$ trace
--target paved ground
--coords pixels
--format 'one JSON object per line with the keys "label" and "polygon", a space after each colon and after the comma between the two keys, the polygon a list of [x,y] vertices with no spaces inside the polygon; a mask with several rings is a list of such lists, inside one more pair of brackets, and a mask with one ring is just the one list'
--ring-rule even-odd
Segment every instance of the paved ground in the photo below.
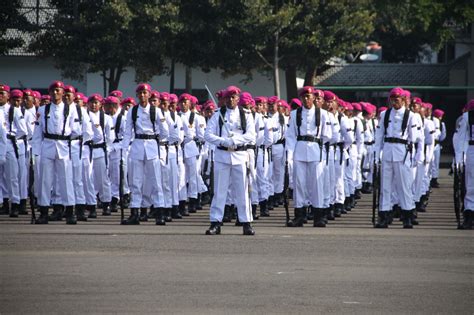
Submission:
{"label": "paved ground", "polygon": [[399,222],[384,231],[371,228],[369,195],[360,201],[356,209],[323,229],[316,229],[308,226],[298,229],[283,228],[284,214],[282,209],[273,210],[271,217],[258,220],[254,225],[258,235],[252,237],[241,236],[241,227],[225,224],[222,236],[204,236],[209,214],[205,209],[190,217],[159,227],[149,223],[132,227],[120,227],[117,215],[73,226],[57,223],[41,226],[30,225],[27,217],[12,219],[0,216],[0,313],[182,313],[205,314],[236,313],[456,313],[474,314],[474,231],[456,231],[451,199],[451,179],[443,170],[442,189],[435,189],[427,213],[420,214],[421,225],[412,230],[403,230]]}

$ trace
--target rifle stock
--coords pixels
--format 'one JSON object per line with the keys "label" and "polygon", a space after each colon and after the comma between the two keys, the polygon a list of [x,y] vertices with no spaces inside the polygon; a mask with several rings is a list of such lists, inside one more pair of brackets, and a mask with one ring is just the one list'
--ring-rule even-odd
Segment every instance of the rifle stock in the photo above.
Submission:
{"label": "rifle stock", "polygon": [[374,153],[373,171],[372,176],[373,187],[372,204],[372,223],[375,224],[376,220],[376,215],[378,211],[379,201],[380,180],[379,173],[380,171],[377,163],[376,154]]}
{"label": "rifle stock", "polygon": [[460,215],[462,207],[462,201],[461,197],[462,193],[461,188],[461,178],[459,166],[455,162],[454,167],[454,172],[453,189],[454,207],[457,225],[459,230],[461,226],[461,222]]}
{"label": "rifle stock", "polygon": [[289,208],[288,195],[289,181],[289,177],[288,158],[288,153],[286,150],[285,155],[286,153],[285,165],[284,184],[284,189],[283,194],[284,200],[284,204],[286,219],[286,225],[287,227],[289,222],[290,222]]}
{"label": "rifle stock", "polygon": [[33,155],[32,151],[30,151],[29,172],[28,194],[29,195],[31,212],[31,224],[34,224],[36,220],[35,205],[34,184],[34,162]]}
{"label": "rifle stock", "polygon": [[122,149],[121,150],[121,154],[119,168],[120,166],[119,175],[119,194],[120,202],[121,218],[121,222],[124,221],[124,187],[123,189],[124,182],[124,178],[123,159]]}

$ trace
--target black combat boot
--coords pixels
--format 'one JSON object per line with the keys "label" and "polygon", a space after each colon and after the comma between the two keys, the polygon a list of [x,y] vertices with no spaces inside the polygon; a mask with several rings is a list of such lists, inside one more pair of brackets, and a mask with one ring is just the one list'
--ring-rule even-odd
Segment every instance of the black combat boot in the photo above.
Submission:
{"label": "black combat boot", "polygon": [[3,201],[2,208],[0,210],[1,211],[0,214],[3,215],[9,215],[9,210],[10,212],[9,205],[9,200],[8,198],[4,198]]}
{"label": "black combat boot", "polygon": [[426,209],[427,201],[424,201],[428,199],[426,199],[426,195],[424,195],[420,198],[420,202],[419,200],[417,210],[419,212],[426,212]]}
{"label": "black combat boot", "polygon": [[18,211],[19,213],[19,215],[27,215],[28,213],[26,206],[27,202],[27,200],[25,199],[21,199],[20,202]]}
{"label": "black combat boot", "polygon": [[350,202],[350,197],[346,197],[344,201],[344,209],[346,212],[346,213],[350,211],[351,211]]}
{"label": "black combat boot", "polygon": [[295,216],[293,220],[289,222],[288,222],[287,226],[290,227],[303,227],[304,221],[306,216],[306,212],[305,208],[295,208],[294,211]]}
{"label": "black combat boot", "polygon": [[394,222],[393,221],[394,212],[392,209],[391,211],[387,211],[386,218],[387,224],[390,225]]}
{"label": "black combat boot", "polygon": [[96,205],[88,205],[87,204],[86,209],[89,211],[88,218],[95,219],[97,218]]}
{"label": "black combat boot", "polygon": [[356,189],[355,192],[354,196],[355,200],[357,200],[361,199],[362,195],[362,193],[360,189]]}
{"label": "black combat boot", "polygon": [[158,225],[166,225],[166,222],[164,218],[164,213],[163,208],[156,208],[155,224]]}
{"label": "black combat boot", "polygon": [[211,203],[211,199],[210,194],[209,192],[205,192],[201,194],[201,204],[204,205],[209,204]]}
{"label": "black combat boot", "polygon": [[387,219],[388,211],[379,211],[378,214],[378,218],[376,223],[374,226],[374,228],[388,228],[388,223]]}
{"label": "black combat boot", "polygon": [[410,210],[411,211],[402,210],[401,212],[401,216],[403,223],[403,228],[405,229],[409,229],[413,228],[412,217],[412,211]]}
{"label": "black combat boot", "polygon": [[463,212],[463,218],[462,229],[469,230],[471,230],[473,226],[473,211],[465,210]]}
{"label": "black combat boot", "polygon": [[245,222],[242,224],[243,228],[243,235],[255,235],[255,232],[250,223],[251,222]]}
{"label": "black combat boot", "polygon": [[252,216],[254,220],[258,220],[259,218],[259,216],[257,210],[257,204],[252,204]]}
{"label": "black combat boot", "polygon": [[237,215],[236,219],[235,226],[242,226],[243,223],[241,223]]}
{"label": "black combat boot", "polygon": [[172,219],[182,219],[182,215],[180,214],[178,206],[174,205],[172,206],[171,215]]}
{"label": "black combat boot", "polygon": [[138,215],[139,209],[137,208],[132,208],[131,211],[131,213],[128,219],[122,221],[121,224],[124,225],[138,225],[140,224],[139,217],[139,213]]}
{"label": "black combat boot", "polygon": [[397,204],[395,204],[392,208],[393,214],[393,218],[401,218],[401,209],[399,205]]}
{"label": "black combat boot", "polygon": [[86,222],[87,221],[87,217],[85,215],[85,211],[86,205],[82,204],[78,204],[77,206],[76,204],[75,210],[77,221],[82,221]]}
{"label": "black combat boot", "polygon": [[351,209],[355,208],[356,204],[357,204],[355,194],[351,194],[349,198],[350,205],[350,209]]}
{"label": "black combat boot", "polygon": [[[143,207],[141,208],[140,209],[139,221],[141,222],[146,222],[148,221],[147,208]],[[153,207],[152,205],[150,213],[152,218],[154,218],[156,214],[156,208],[153,212]]]}
{"label": "black combat boot", "polygon": [[123,196],[123,200],[120,201],[123,205],[124,208],[128,208],[130,203],[130,194],[124,194]]}
{"label": "black combat boot", "polygon": [[17,218],[19,215],[19,209],[20,205],[16,203],[12,203],[10,208],[10,212],[9,217],[13,218]]}
{"label": "black combat boot", "polygon": [[326,227],[326,224],[324,220],[324,208],[314,208],[314,212],[313,227]]}
{"label": "black combat boot", "polygon": [[439,188],[440,186],[439,182],[438,184],[438,179],[436,178],[432,178],[430,183],[430,187],[433,188]]}
{"label": "black combat boot", "polygon": [[232,221],[232,217],[231,210],[232,210],[230,205],[225,205],[223,218],[223,222],[230,222]]}
{"label": "black combat boot", "polygon": [[343,204],[339,203],[336,203],[334,206],[334,216],[335,218],[340,217],[341,217],[343,208]]}
{"label": "black combat boot", "polygon": [[165,222],[172,222],[171,212],[171,208],[164,208],[162,209],[163,211],[163,215]]}
{"label": "black combat boot", "polygon": [[306,215],[305,218],[305,222],[303,223],[307,223],[307,220],[311,220],[310,221],[314,219],[314,215],[315,209],[312,207],[305,207],[305,211]]}
{"label": "black combat boot", "polygon": [[196,213],[197,211],[196,212],[196,207],[197,199],[195,198],[189,198],[188,205],[188,212],[191,213]]}
{"label": "black combat boot", "polygon": [[102,210],[103,208],[102,215],[105,216],[109,216],[111,215],[110,204],[109,202],[103,202],[102,205]]}
{"label": "black combat boot", "polygon": [[110,211],[113,213],[118,212],[118,205],[119,199],[114,197],[113,196],[110,204]]}
{"label": "black combat boot", "polygon": [[267,201],[267,210],[269,211],[274,209],[273,206],[274,200],[274,196],[272,195],[271,197],[270,195]]}
{"label": "black combat boot", "polygon": [[221,223],[219,222],[211,222],[211,224],[208,230],[206,230],[205,234],[208,235],[217,235],[221,234]]}
{"label": "black combat boot", "polygon": [[237,217],[237,209],[235,205],[233,204],[231,204],[230,207],[231,219],[236,219]]}
{"label": "black combat boot", "polygon": [[181,216],[189,216],[189,214],[188,210],[186,206],[186,201],[182,200],[183,201],[179,201],[179,209]]}
{"label": "black combat boot", "polygon": [[53,212],[49,217],[49,221],[62,221],[64,209],[65,208],[61,205],[57,204],[53,204]]}
{"label": "black combat boot", "polygon": [[334,208],[335,208],[333,204],[331,204],[327,210],[326,214],[327,220],[335,220]]}
{"label": "black combat boot", "polygon": [[412,224],[415,225],[419,225],[419,223],[417,219],[418,218],[417,215],[417,210],[415,209],[413,210],[412,211]]}
{"label": "black combat boot", "polygon": [[259,202],[260,210],[260,216],[265,217],[269,217],[270,215],[270,214],[267,207],[267,200],[264,200]]}
{"label": "black combat boot", "polygon": [[74,225],[77,224],[77,219],[75,214],[74,213],[74,206],[66,206],[65,208],[65,212],[66,224]]}
{"label": "black combat boot", "polygon": [[40,205],[39,209],[40,215],[35,221],[35,224],[48,224],[48,207],[41,207]]}
{"label": "black combat boot", "polygon": [[196,210],[203,210],[202,203],[202,194],[199,193],[195,205]]}

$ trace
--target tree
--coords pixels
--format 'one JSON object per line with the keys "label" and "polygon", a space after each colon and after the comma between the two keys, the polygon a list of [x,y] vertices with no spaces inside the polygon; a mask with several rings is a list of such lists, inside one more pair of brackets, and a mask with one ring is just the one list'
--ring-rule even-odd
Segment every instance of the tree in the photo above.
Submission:
{"label": "tree", "polygon": [[7,30],[9,29],[22,31],[31,30],[32,25],[28,21],[25,16],[20,14],[19,9],[21,6],[21,0],[12,0],[3,3],[0,11],[0,21],[2,21],[0,24],[0,55],[5,55],[10,50],[24,45],[24,41],[18,33],[13,33],[7,34]]}

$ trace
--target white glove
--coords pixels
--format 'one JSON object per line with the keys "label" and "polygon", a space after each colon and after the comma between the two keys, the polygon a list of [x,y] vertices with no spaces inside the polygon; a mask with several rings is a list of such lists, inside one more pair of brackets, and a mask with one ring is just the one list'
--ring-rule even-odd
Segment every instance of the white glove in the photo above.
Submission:
{"label": "white glove", "polygon": [[232,138],[224,138],[224,140],[222,140],[221,145],[225,147],[229,148],[234,146],[234,142]]}

